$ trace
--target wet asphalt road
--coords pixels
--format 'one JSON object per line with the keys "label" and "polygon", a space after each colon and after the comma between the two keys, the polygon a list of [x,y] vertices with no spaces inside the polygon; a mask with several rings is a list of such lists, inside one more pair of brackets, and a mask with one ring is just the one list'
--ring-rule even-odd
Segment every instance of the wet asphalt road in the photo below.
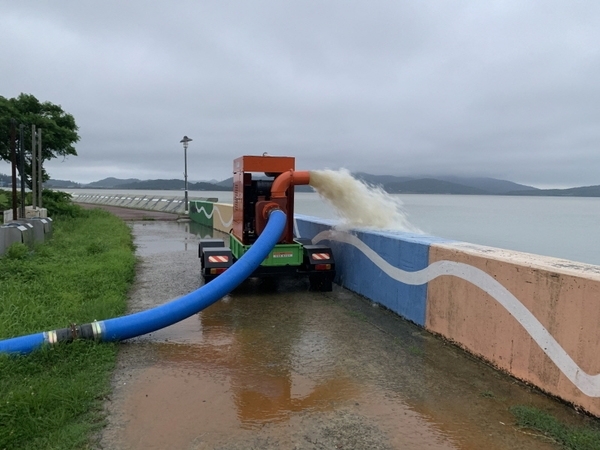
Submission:
{"label": "wet asphalt road", "polygon": [[[331,293],[309,293],[306,279],[283,279],[275,287],[250,280],[216,304],[176,325],[122,344],[110,399],[106,404],[109,422],[99,439],[99,448],[110,449],[553,449],[559,448],[548,440],[516,428],[508,407],[518,404],[534,405],[570,421],[578,421],[576,412],[499,373],[461,351],[337,285]],[[197,239],[211,235],[211,230],[193,223],[144,221],[131,223],[140,260],[136,282],[130,297],[131,312],[155,306],[202,286],[197,253]]]}

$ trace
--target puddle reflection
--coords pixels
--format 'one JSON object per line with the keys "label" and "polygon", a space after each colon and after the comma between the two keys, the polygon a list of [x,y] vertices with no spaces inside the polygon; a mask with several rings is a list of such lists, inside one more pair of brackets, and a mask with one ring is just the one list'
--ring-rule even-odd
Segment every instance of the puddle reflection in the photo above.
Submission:
{"label": "puddle reflection", "polygon": [[[201,338],[198,345],[159,344],[160,357],[168,366],[174,363],[228,379],[237,414],[243,428],[251,428],[267,422],[279,422],[288,419],[292,412],[307,411],[327,411],[360,394],[359,385],[340,370],[323,370],[322,364],[316,364],[310,359],[321,355],[318,347],[334,344],[305,336],[314,334],[304,328],[302,315],[288,315],[280,323],[265,323],[264,303],[255,297],[242,298],[246,303],[243,311],[225,303],[217,303],[195,317],[201,324]],[[318,344],[311,348],[311,342]],[[303,367],[295,368],[298,363]],[[300,352],[303,358],[298,358]]]}

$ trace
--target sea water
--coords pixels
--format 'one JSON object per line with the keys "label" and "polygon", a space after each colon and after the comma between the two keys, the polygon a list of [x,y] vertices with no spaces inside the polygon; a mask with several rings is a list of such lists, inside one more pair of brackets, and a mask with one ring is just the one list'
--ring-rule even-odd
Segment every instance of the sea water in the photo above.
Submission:
{"label": "sea water", "polygon": [[[410,225],[422,230],[426,234],[457,240],[600,265],[600,198],[453,195],[397,194],[390,197],[401,201],[402,211]],[[295,197],[295,211],[300,214],[310,215],[322,218],[342,220],[328,203],[316,193],[296,192]],[[163,191],[80,189],[69,192],[110,195],[115,194],[183,196],[182,191]],[[222,203],[232,203],[232,191],[189,191],[190,198],[217,197]]]}

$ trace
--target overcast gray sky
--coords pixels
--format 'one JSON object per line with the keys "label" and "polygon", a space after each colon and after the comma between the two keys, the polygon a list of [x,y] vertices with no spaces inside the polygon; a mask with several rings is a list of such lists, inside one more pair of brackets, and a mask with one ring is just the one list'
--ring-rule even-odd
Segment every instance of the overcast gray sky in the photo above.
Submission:
{"label": "overcast gray sky", "polygon": [[[22,92],[56,103],[74,115],[80,128],[79,156],[46,164],[52,178],[88,182],[111,176],[123,178],[183,178],[183,134],[193,138],[187,153],[190,180],[224,179],[231,175],[232,159],[243,154],[278,154],[296,156],[298,169],[341,168],[378,174],[440,174],[493,176],[542,187],[564,187],[600,184],[600,3],[596,1],[480,1],[376,1],[140,1],[0,1],[0,96],[13,97]],[[0,164],[0,172],[9,173],[8,165]]]}

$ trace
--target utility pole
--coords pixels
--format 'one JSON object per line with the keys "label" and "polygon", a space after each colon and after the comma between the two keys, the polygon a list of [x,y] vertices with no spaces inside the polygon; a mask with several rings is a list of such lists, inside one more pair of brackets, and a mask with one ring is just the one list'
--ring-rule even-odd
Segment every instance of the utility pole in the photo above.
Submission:
{"label": "utility pole", "polygon": [[43,190],[42,177],[42,128],[39,128],[37,141],[38,145],[38,173],[39,181],[38,185],[39,195],[39,199],[38,204],[41,209],[42,207],[42,194]]}
{"label": "utility pole", "polygon": [[21,197],[20,212],[21,218],[26,218],[25,207],[25,166],[24,143],[24,125],[20,123],[19,128],[19,154],[20,176],[21,181],[20,186],[20,199]]}
{"label": "utility pole", "polygon": [[16,173],[16,151],[15,147],[16,133],[16,123],[15,119],[11,119],[10,132],[11,161],[12,188],[12,200],[13,220],[18,220],[17,209],[17,196]]}
{"label": "utility pole", "polygon": [[32,203],[34,210],[37,209],[37,159],[36,154],[37,156],[36,145],[36,126],[32,124],[32,137],[31,152],[32,158],[31,162],[32,170]]}

